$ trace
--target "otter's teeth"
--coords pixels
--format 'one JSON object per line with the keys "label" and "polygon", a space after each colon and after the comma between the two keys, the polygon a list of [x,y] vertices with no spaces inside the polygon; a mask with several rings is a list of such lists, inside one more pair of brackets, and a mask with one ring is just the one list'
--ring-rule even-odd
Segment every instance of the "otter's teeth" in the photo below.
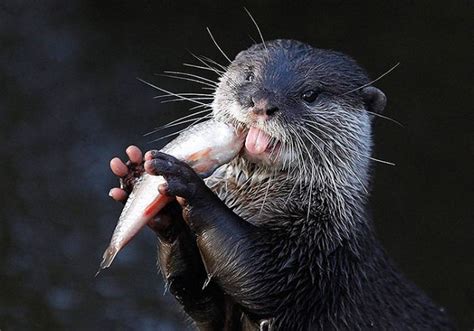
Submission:
{"label": "otter's teeth", "polygon": [[264,152],[267,148],[270,142],[271,138],[268,134],[257,128],[251,127],[246,137],[245,146],[248,152],[252,154],[260,154]]}

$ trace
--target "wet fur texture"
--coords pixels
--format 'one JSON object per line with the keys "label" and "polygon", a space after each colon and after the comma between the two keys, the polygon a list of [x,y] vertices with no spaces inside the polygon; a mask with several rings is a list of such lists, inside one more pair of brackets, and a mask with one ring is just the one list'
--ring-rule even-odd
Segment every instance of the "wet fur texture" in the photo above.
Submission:
{"label": "wet fur texture", "polygon": [[[386,103],[382,92],[372,86],[360,88],[369,82],[367,75],[353,60],[341,53],[317,49],[296,41],[278,40],[253,46],[236,57],[220,80],[213,104],[215,118],[244,127],[255,125],[269,134],[282,145],[278,153],[270,155],[267,162],[251,162],[242,156],[223,166],[204,182],[189,166],[164,153],[155,153],[153,161],[154,170],[168,180],[168,193],[185,198],[189,202],[182,219],[179,205],[168,206],[168,215],[157,221],[167,223],[160,229],[159,266],[172,292],[199,329],[253,330],[257,329],[292,330],[352,330],[363,329],[390,330],[451,329],[445,312],[398,272],[375,237],[367,204],[372,146],[371,125],[373,114],[381,111]],[[249,114],[254,99],[263,98],[279,110],[267,122],[254,122]],[[301,94],[310,89],[315,90],[319,97],[310,105],[301,100]]]}

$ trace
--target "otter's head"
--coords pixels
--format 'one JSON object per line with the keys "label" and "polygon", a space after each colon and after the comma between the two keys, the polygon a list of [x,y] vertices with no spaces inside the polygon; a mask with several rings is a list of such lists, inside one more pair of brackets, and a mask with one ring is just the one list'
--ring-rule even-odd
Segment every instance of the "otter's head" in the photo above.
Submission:
{"label": "otter's head", "polygon": [[385,105],[385,96],[381,91],[373,87],[362,87],[370,82],[366,73],[353,59],[341,53],[314,48],[306,44],[291,40],[276,40],[253,46],[239,53],[221,77],[213,102],[214,116],[219,119],[242,126],[249,130],[245,145],[245,158],[255,163],[285,169],[323,165],[335,169],[339,167],[350,168],[363,166],[367,168],[371,147],[370,112],[381,112]]}

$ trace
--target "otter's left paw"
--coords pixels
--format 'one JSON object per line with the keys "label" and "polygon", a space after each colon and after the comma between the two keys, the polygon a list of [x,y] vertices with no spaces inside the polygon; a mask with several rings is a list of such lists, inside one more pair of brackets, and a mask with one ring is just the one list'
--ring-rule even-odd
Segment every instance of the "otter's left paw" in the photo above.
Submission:
{"label": "otter's left paw", "polygon": [[191,201],[195,196],[199,195],[199,192],[208,188],[203,181],[195,172],[191,167],[184,162],[177,159],[171,155],[156,151],[150,151],[145,158],[146,160],[144,166],[147,172],[153,175],[161,175],[166,179],[167,183],[166,193],[169,195],[173,195],[181,197]]}

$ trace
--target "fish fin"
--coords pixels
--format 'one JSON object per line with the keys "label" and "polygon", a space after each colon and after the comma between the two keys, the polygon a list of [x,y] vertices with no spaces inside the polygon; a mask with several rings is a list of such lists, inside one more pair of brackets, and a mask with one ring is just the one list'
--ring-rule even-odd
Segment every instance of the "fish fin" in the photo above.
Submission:
{"label": "fish fin", "polygon": [[110,246],[106,249],[106,250],[103,255],[103,259],[101,263],[100,264],[99,270],[96,274],[96,276],[98,275],[100,271],[104,269],[109,268],[116,256],[119,250],[117,248]]}
{"label": "fish fin", "polygon": [[148,218],[150,219],[156,215],[164,206],[172,200],[175,198],[159,194],[147,207],[146,207],[143,215]]}
{"label": "fish fin", "polygon": [[186,162],[189,163],[195,162],[203,158],[207,158],[212,150],[210,147],[205,149],[204,149],[191,154],[187,157],[186,158]]}

